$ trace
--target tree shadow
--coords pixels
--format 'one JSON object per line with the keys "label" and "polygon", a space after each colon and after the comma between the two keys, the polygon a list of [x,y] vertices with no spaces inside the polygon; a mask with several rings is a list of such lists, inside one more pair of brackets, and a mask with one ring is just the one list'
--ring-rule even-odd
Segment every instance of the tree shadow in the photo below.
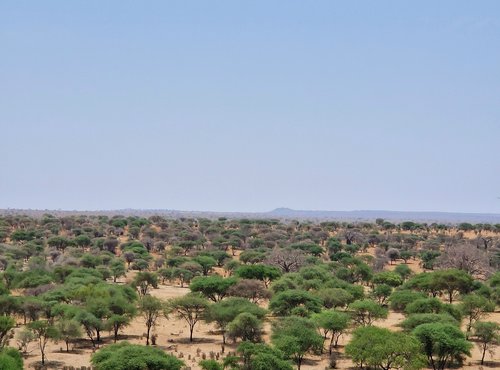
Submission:
{"label": "tree shadow", "polygon": [[167,343],[172,343],[185,344],[183,345],[189,344],[193,345],[196,344],[200,344],[215,343],[221,340],[218,339],[220,338],[214,339],[215,338],[200,337],[196,337],[191,341],[190,342],[189,337],[176,337],[175,339],[173,338],[169,339]]}
{"label": "tree shadow", "polygon": [[500,369],[500,361],[490,360],[492,361],[486,361],[485,359],[483,366],[482,364],[481,366],[479,362],[476,362],[476,366],[478,366],[478,368],[482,367],[491,368]]}
{"label": "tree shadow", "polygon": [[54,369],[62,369],[65,364],[64,362],[58,361],[45,361],[45,363],[43,366],[40,361],[39,361],[30,365],[30,368],[33,368],[37,370]]}
{"label": "tree shadow", "polygon": [[315,370],[316,369],[319,368],[318,366],[322,359],[318,359],[304,358],[301,365],[304,366],[304,365],[309,366],[313,366]]}

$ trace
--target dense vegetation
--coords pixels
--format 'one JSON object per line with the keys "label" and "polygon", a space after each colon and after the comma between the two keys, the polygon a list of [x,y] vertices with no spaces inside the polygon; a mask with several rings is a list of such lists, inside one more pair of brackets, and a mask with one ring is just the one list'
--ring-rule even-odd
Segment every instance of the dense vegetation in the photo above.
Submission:
{"label": "dense vegetation", "polygon": [[[22,369],[22,357],[35,347],[43,367],[47,361],[47,346],[52,342],[62,342],[65,351],[93,347],[92,365],[97,369],[180,369],[186,361],[156,348],[160,320],[182,320],[190,328],[184,339],[189,342],[198,340],[197,328],[202,321],[213,325],[223,350],[216,357],[200,359],[202,369],[299,369],[307,358],[327,358],[332,368],[339,359],[349,357],[356,366],[388,369],[418,369],[429,366],[435,370],[462,363],[475,343],[483,357],[471,359],[484,364],[488,352],[498,344],[499,324],[484,318],[500,304],[500,225],[392,223],[379,219],[375,223],[315,222],[240,219],[169,219],[161,217],[87,216],[78,215],[59,217],[47,214],[40,218],[12,215],[0,217],[0,369]],[[190,288],[191,293],[164,301],[152,293],[165,284]],[[127,328],[135,319],[143,323],[143,346],[128,343]],[[403,313],[405,317],[398,328],[388,329],[377,327],[391,312]],[[344,349],[339,348],[339,338],[348,335],[350,339]],[[224,346],[234,349],[224,354]]]}

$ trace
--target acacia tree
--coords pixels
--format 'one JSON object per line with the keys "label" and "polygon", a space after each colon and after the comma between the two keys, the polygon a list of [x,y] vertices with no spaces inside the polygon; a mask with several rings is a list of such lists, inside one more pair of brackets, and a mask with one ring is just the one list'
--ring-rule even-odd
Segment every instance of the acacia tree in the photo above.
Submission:
{"label": "acacia tree", "polygon": [[367,327],[360,327],[353,332],[353,336],[351,340],[346,346],[345,350],[347,355],[351,357],[353,361],[361,366],[366,365],[373,367],[379,367],[384,370],[396,369],[413,370],[417,370],[425,367],[425,357],[422,355],[419,341],[413,336],[399,332],[392,332],[387,329],[371,326]]}
{"label": "acacia tree", "polygon": [[297,365],[299,370],[306,354],[311,351],[314,352],[319,352],[323,344],[323,338],[318,334],[312,321],[301,317],[292,316],[281,319],[273,324],[273,330],[271,340],[275,347],[282,351],[286,357],[292,359]]}
{"label": "acacia tree", "polygon": [[69,347],[71,342],[80,337],[81,337],[82,333],[80,324],[74,320],[62,319],[57,322],[55,326],[57,331],[57,338],[63,340],[66,345],[66,352],[69,352]]}
{"label": "acacia tree", "polygon": [[83,327],[94,348],[96,347],[96,342],[99,340],[97,334],[101,330],[103,329],[103,325],[102,321],[98,319],[95,315],[82,309],[75,316],[75,320],[82,324]]}
{"label": "acacia tree", "polygon": [[149,295],[145,295],[139,302],[139,310],[144,320],[146,327],[146,345],[149,345],[151,329],[155,327],[157,324],[158,319],[162,313],[164,304],[160,299]]}
{"label": "acacia tree", "polygon": [[236,269],[235,274],[239,277],[245,279],[254,279],[259,280],[263,282],[266,288],[268,288],[270,283],[280,277],[281,273],[279,269],[273,266],[266,265],[262,264],[256,264],[254,265],[245,265],[241,266]]}
{"label": "acacia tree", "polygon": [[[263,343],[242,342],[238,347],[237,350],[241,357],[243,363],[241,367],[246,370],[265,370],[269,369],[278,370],[292,370],[292,364],[284,358],[284,353],[277,349]],[[236,368],[240,368],[238,363],[240,359],[233,357],[227,357],[224,362],[224,364]]]}
{"label": "acacia tree", "polygon": [[450,361],[463,355],[470,355],[471,343],[466,340],[464,335],[457,326],[450,324],[438,323],[419,324],[413,331],[413,333],[421,343],[430,364],[434,370],[443,370]]}
{"label": "acacia tree", "polygon": [[235,342],[237,337],[242,339],[242,341],[259,342],[261,341],[262,329],[262,323],[260,319],[254,315],[248,312],[241,312],[228,326],[228,334]]}
{"label": "acacia tree", "polygon": [[440,268],[457,269],[464,271],[469,274],[478,277],[486,277],[490,274],[491,270],[487,251],[477,248],[475,245],[464,243],[456,245],[447,245],[444,251],[438,259],[437,264]]}
{"label": "acacia tree", "polygon": [[340,336],[346,331],[348,327],[350,322],[350,318],[348,314],[341,312],[333,310],[325,310],[321,312],[311,316],[312,320],[318,328],[322,329],[324,340],[328,339],[327,338],[328,334],[330,334],[329,353],[331,356],[332,352],[332,348],[337,347]]}
{"label": "acacia tree", "polygon": [[110,311],[110,315],[106,322],[106,327],[113,332],[114,342],[116,343],[119,333],[125,326],[129,325],[132,319],[136,313],[136,309],[134,304],[130,302],[122,296],[117,296],[109,299],[108,303],[108,307]]}
{"label": "acacia tree", "polygon": [[299,310],[302,311],[306,311],[310,313],[315,312],[321,312],[321,301],[319,298],[304,290],[294,289],[289,290],[277,293],[270,301],[269,308],[274,314],[281,316],[287,316]]}
{"label": "acacia tree", "polygon": [[488,350],[492,351],[493,347],[499,344],[500,340],[500,325],[495,322],[481,322],[479,321],[474,324],[474,336],[477,338],[478,342],[476,343],[482,352],[481,361],[481,365],[483,365],[486,351]]}
{"label": "acacia tree", "polygon": [[207,276],[214,266],[215,267],[217,264],[217,262],[213,257],[201,255],[194,258],[194,261],[200,264],[202,268],[202,272],[204,276]]}
{"label": "acacia tree", "polygon": [[257,303],[262,300],[271,298],[271,293],[267,290],[263,282],[255,279],[242,279],[234,285],[229,288],[228,293],[229,296],[240,297],[245,298],[249,300],[254,303]]}
{"label": "acacia tree", "polygon": [[28,324],[28,328],[32,331],[35,337],[38,341],[39,348],[41,353],[41,364],[44,365],[46,357],[45,354],[46,345],[50,340],[57,339],[57,331],[54,326],[47,321],[40,320],[38,321],[34,321]]}
{"label": "acacia tree", "polygon": [[473,285],[473,279],[466,271],[457,269],[449,269],[447,270],[441,270],[433,272],[431,276],[431,284],[438,290],[444,291],[448,294],[448,298],[450,305],[453,301],[454,296],[458,293],[466,293],[470,291]]}
{"label": "acacia tree", "polygon": [[303,265],[305,261],[305,257],[303,252],[299,250],[295,249],[283,249],[276,247],[272,251],[268,257],[267,262],[270,265],[279,267],[284,273],[293,272],[299,270]]}
{"label": "acacia tree", "polygon": [[9,347],[0,350],[0,369],[5,370],[23,370],[23,360],[22,356],[17,349]]}
{"label": "acacia tree", "polygon": [[15,325],[15,320],[12,318],[8,316],[0,316],[0,350],[7,345],[8,342],[11,337],[11,332]]}
{"label": "acacia tree", "polygon": [[133,281],[132,284],[137,290],[140,296],[143,297],[153,288],[158,288],[158,278],[155,273],[147,272],[138,272]]}
{"label": "acacia tree", "polygon": [[346,307],[350,303],[356,300],[353,295],[345,289],[339,288],[324,288],[314,293],[314,294],[321,299],[323,307],[327,309],[335,308],[342,308]]}
{"label": "acacia tree", "polygon": [[212,276],[203,276],[195,277],[191,283],[189,287],[192,292],[199,292],[212,301],[217,302],[223,299],[227,295],[229,288],[235,284],[237,280],[232,277],[228,278],[224,278],[218,275]]}
{"label": "acacia tree", "polygon": [[92,355],[91,360],[92,365],[98,370],[119,370],[142,369],[160,369],[179,370],[184,366],[184,362],[171,355],[167,354],[162,350],[154,347],[150,347],[133,344],[126,342],[114,344],[106,346]]}
{"label": "acacia tree", "polygon": [[482,296],[475,294],[470,294],[463,297],[460,306],[461,311],[467,320],[466,327],[466,338],[468,338],[471,332],[471,330],[475,322],[479,320],[484,316],[486,312],[492,312],[495,308],[495,304],[491,302],[487,299]]}
{"label": "acacia tree", "polygon": [[205,314],[205,320],[208,322],[215,322],[222,333],[224,345],[226,342],[226,336],[227,326],[240,314],[245,312],[251,314],[260,319],[264,317],[267,311],[244,298],[228,298],[218,302],[207,307]]}
{"label": "acacia tree", "polygon": [[185,320],[188,324],[190,331],[189,339],[191,343],[193,340],[193,331],[196,324],[203,319],[206,310],[209,305],[208,300],[201,295],[196,293],[190,293],[184,296],[170,300],[167,306],[166,314],[172,313],[180,319]]}
{"label": "acacia tree", "polygon": [[373,322],[380,319],[386,318],[388,314],[388,310],[380,305],[374,301],[368,299],[356,301],[349,305],[349,309],[353,315],[353,320],[357,325],[366,326],[372,325]]}
{"label": "acacia tree", "polygon": [[110,272],[113,278],[113,282],[115,282],[116,284],[117,279],[122,276],[125,276],[126,272],[126,269],[123,262],[122,261],[117,259],[113,261],[110,265]]}

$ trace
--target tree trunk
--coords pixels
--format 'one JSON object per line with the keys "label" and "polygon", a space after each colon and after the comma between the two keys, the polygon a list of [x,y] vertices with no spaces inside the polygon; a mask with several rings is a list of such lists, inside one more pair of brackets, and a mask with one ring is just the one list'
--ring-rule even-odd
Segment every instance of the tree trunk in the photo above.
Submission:
{"label": "tree trunk", "polygon": [[146,345],[149,345],[150,329],[150,327],[148,324],[147,328],[147,332]]}
{"label": "tree trunk", "polygon": [[[334,334],[336,333],[332,332],[331,339],[330,338],[329,352],[330,356],[332,353],[332,349],[335,336]],[[336,345],[336,340],[335,342],[335,347]]]}
{"label": "tree trunk", "polygon": [[433,369],[436,370],[437,370],[436,367],[434,360],[432,356],[429,356],[429,359]]}
{"label": "tree trunk", "polygon": [[483,348],[481,360],[481,365],[485,364],[484,363],[484,361],[486,350],[487,348],[485,344],[483,344]]}
{"label": "tree trunk", "polygon": [[95,341],[93,337],[92,336],[90,331],[87,331],[87,334],[90,340],[91,340],[92,346],[93,348],[97,347],[95,345]]}

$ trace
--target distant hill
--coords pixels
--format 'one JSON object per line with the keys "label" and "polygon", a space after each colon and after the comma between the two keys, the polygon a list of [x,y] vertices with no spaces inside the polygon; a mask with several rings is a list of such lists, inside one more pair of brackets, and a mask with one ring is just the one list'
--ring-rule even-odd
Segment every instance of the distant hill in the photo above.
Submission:
{"label": "distant hill", "polygon": [[215,218],[224,217],[232,219],[242,218],[257,219],[268,218],[286,220],[300,220],[323,221],[329,220],[342,221],[373,221],[378,218],[393,222],[409,221],[433,223],[433,222],[453,224],[463,222],[500,224],[500,214],[464,213],[399,211],[375,210],[333,211],[301,210],[296,210],[288,208],[278,208],[268,212],[255,213],[249,212],[222,212],[200,211],[185,211],[161,209],[129,209],[89,211],[67,210],[44,210],[22,209],[0,209],[0,215],[28,215],[34,217],[40,217],[47,213],[58,216],[79,215],[103,215],[112,216],[117,215],[149,217],[153,215],[159,215],[170,218]]}
{"label": "distant hill", "polygon": [[365,210],[343,211],[323,211],[295,210],[287,208],[278,208],[268,213],[271,217],[284,218],[309,219],[318,219],[371,221],[380,218],[391,221],[404,221],[429,222],[458,223],[462,222],[479,223],[500,223],[500,214],[464,213],[434,212],[391,211],[381,210]]}

